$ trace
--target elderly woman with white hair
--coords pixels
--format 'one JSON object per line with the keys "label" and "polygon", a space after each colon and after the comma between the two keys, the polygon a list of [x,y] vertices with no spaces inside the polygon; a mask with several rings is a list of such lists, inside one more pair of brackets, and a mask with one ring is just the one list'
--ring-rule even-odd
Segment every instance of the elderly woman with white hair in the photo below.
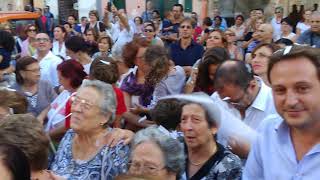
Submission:
{"label": "elderly woman with white hair", "polygon": [[184,135],[184,141],[186,145],[186,152],[187,158],[184,173],[181,179],[183,180],[220,179],[241,179],[242,170],[242,166],[240,158],[232,153],[222,145],[217,142],[215,137],[221,124],[221,110],[218,105],[213,102],[208,96],[202,93],[198,93],[190,95],[183,95],[169,96],[185,101],[182,110],[180,128]]}
{"label": "elderly woman with white hair", "polygon": [[138,131],[134,137],[132,144],[132,148],[131,161],[129,164],[129,175],[151,175],[160,179],[171,180],[176,180],[180,175],[184,168],[185,162],[185,158],[183,144],[176,139],[171,138],[170,136],[162,132],[157,126],[152,126],[145,129]]}
{"label": "elderly woman with white hair", "polygon": [[129,147],[125,145],[120,141],[116,146],[112,147],[106,146],[104,142],[106,137],[106,134],[113,130],[109,127],[113,122],[115,117],[116,103],[115,95],[111,85],[98,81],[93,81],[85,80],[73,98],[71,110],[71,130],[68,130],[61,142],[54,161],[51,168],[55,173],[69,179],[99,179],[110,180],[119,174],[125,173],[127,171],[127,167],[129,155]]}

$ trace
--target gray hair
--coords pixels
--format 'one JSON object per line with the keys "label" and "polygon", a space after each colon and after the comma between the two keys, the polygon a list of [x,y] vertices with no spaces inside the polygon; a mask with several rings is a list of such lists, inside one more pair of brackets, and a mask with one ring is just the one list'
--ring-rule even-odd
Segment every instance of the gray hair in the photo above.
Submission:
{"label": "gray hair", "polygon": [[135,135],[132,144],[133,149],[138,145],[144,142],[149,142],[147,141],[153,142],[159,146],[164,155],[164,160],[166,169],[171,172],[173,172],[177,174],[179,174],[183,172],[185,167],[185,159],[184,148],[183,144],[176,139],[171,138],[169,135],[165,134],[160,130],[159,130],[157,126],[152,126],[145,129],[138,131]]}
{"label": "gray hair", "polygon": [[112,124],[115,119],[115,115],[117,103],[116,100],[116,96],[113,89],[112,85],[108,84],[98,80],[84,80],[82,84],[81,88],[89,87],[93,88],[99,92],[103,97],[101,100],[100,108],[103,113],[110,113],[112,114],[111,117],[107,123],[108,125]]}

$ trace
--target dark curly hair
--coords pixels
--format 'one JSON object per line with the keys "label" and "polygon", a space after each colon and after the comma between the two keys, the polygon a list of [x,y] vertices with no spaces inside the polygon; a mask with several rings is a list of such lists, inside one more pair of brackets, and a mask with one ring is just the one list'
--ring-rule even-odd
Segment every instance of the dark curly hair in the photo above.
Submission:
{"label": "dark curly hair", "polygon": [[151,45],[153,46],[148,47],[144,55],[144,60],[147,65],[151,67],[151,68],[150,72],[146,75],[146,83],[152,86],[156,85],[158,83],[168,74],[170,65],[170,59],[168,51],[164,47],[156,45]]}
{"label": "dark curly hair", "polygon": [[132,41],[128,43],[123,47],[123,51],[122,55],[124,62],[125,63],[127,67],[131,68],[135,66],[135,62],[137,51],[138,53],[139,48],[144,47],[146,47],[145,48],[149,46],[149,44],[146,39],[147,38],[137,37],[132,40]]}
{"label": "dark curly hair", "polygon": [[3,30],[0,30],[0,46],[2,46],[5,50],[10,52],[14,50],[15,45],[15,41],[12,35],[10,35],[12,34],[8,32]]}

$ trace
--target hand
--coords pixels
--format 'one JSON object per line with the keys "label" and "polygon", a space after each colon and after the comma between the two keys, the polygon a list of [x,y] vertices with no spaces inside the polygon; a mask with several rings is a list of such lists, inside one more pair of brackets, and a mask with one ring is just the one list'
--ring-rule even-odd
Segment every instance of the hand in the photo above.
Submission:
{"label": "hand", "polygon": [[148,111],[148,109],[138,104],[135,104],[133,108],[130,108],[130,112],[134,113],[135,114],[139,114],[144,113]]}
{"label": "hand", "polygon": [[119,142],[119,141],[123,140],[125,145],[129,144],[132,140],[134,136],[134,133],[132,131],[128,130],[126,130],[118,128],[113,128],[113,130],[105,135],[103,140],[101,142],[110,147],[112,147],[116,146]]}

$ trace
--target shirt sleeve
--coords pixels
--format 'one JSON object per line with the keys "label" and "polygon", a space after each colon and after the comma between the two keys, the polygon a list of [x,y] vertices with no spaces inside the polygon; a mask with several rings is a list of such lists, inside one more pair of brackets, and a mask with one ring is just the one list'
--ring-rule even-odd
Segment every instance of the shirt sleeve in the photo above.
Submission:
{"label": "shirt sleeve", "polygon": [[243,173],[242,179],[245,180],[260,179],[264,179],[263,177],[263,173],[262,162],[260,154],[260,150],[259,141],[261,140],[261,136],[259,134],[258,137],[252,145],[251,148]]}

